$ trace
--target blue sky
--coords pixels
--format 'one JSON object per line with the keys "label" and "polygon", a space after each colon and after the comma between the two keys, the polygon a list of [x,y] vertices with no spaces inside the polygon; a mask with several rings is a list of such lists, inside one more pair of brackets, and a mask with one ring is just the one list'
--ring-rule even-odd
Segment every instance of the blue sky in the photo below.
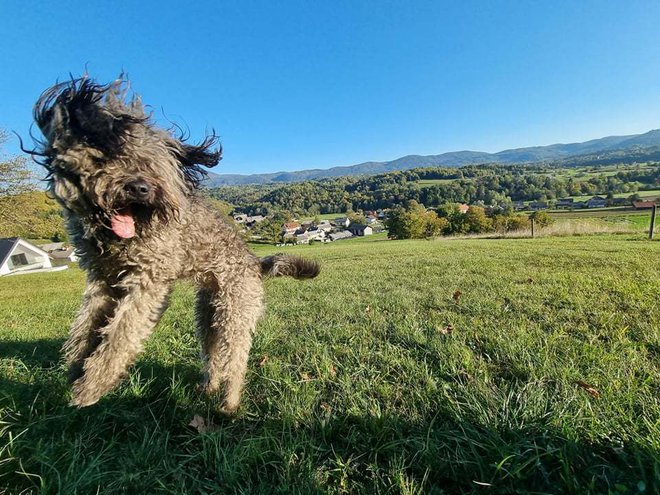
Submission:
{"label": "blue sky", "polygon": [[[371,160],[389,160],[408,154],[433,154],[464,149],[492,151],[515,147],[578,141],[615,134],[633,134],[660,127],[660,42],[657,25],[660,14],[658,1],[435,1],[367,2],[355,1],[173,2],[145,0],[138,2],[40,2],[4,0],[0,22],[0,126],[27,136],[34,100],[56,80],[87,71],[103,83],[113,79],[122,69],[129,74],[134,89],[154,108],[156,119],[170,118],[189,127],[193,137],[201,138],[206,129],[215,128],[224,141],[225,157],[215,173],[254,173],[348,165]],[[14,140],[5,146],[7,152],[18,151]]]}

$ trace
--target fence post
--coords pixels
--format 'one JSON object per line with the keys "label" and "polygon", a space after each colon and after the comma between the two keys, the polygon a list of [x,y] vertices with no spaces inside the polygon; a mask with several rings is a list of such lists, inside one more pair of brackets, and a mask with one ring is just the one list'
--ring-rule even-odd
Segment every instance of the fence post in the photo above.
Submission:
{"label": "fence post", "polygon": [[651,218],[649,232],[649,239],[652,240],[654,236],[655,223],[657,208],[658,207],[654,204],[652,207],[651,214]]}
{"label": "fence post", "polygon": [[535,235],[535,219],[533,218],[531,218],[531,235],[533,239]]}

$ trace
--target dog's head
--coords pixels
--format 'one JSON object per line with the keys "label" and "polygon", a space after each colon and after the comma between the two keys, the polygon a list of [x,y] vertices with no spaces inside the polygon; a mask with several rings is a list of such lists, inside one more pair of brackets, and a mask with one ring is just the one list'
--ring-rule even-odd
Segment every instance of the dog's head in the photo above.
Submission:
{"label": "dog's head", "polygon": [[184,137],[176,137],[170,132],[156,127],[145,112],[138,96],[127,99],[128,83],[123,78],[104,86],[84,77],[53,86],[42,94],[35,107],[34,114],[35,120],[45,138],[33,153],[47,170],[50,191],[66,210],[80,219],[90,234],[113,238],[129,238],[143,234],[156,223],[169,222],[179,218],[179,213],[205,175],[203,167],[213,167],[221,159],[221,148],[214,149],[217,142],[215,135],[209,136],[199,145],[187,144]]}

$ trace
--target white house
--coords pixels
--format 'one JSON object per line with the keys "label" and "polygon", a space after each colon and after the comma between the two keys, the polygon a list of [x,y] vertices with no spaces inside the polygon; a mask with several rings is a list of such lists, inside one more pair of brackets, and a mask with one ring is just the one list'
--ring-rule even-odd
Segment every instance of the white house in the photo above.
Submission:
{"label": "white house", "polygon": [[[20,238],[8,238],[4,239],[0,239],[0,275],[5,275],[29,272],[34,270],[43,271],[49,271],[53,269],[50,257],[45,251]],[[64,266],[55,269],[65,269],[68,267]]]}

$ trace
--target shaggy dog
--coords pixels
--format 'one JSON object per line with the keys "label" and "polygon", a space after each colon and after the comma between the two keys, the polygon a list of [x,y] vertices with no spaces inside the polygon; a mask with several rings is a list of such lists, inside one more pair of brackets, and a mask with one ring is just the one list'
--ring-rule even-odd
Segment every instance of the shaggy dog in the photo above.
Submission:
{"label": "shaggy dog", "polygon": [[197,330],[204,367],[201,389],[210,395],[222,391],[222,410],[230,414],[238,408],[253,331],[264,309],[262,279],[266,275],[311,278],[319,274],[318,264],[285,254],[260,259],[251,254],[237,233],[195,192],[205,174],[201,167],[214,167],[222,156],[215,135],[207,137],[200,145],[192,145],[153,124],[137,96],[127,99],[127,82],[121,79],[103,87],[86,77],[57,85],[44,92],[35,106],[34,117],[45,138],[32,153],[47,170],[49,190],[63,208],[71,240],[87,273],[87,283],[81,307],[63,349],[73,385],[72,405],[81,407],[93,404],[116,385],[143,347],[166,308],[174,282],[180,278],[191,279],[198,286],[196,306]]}

